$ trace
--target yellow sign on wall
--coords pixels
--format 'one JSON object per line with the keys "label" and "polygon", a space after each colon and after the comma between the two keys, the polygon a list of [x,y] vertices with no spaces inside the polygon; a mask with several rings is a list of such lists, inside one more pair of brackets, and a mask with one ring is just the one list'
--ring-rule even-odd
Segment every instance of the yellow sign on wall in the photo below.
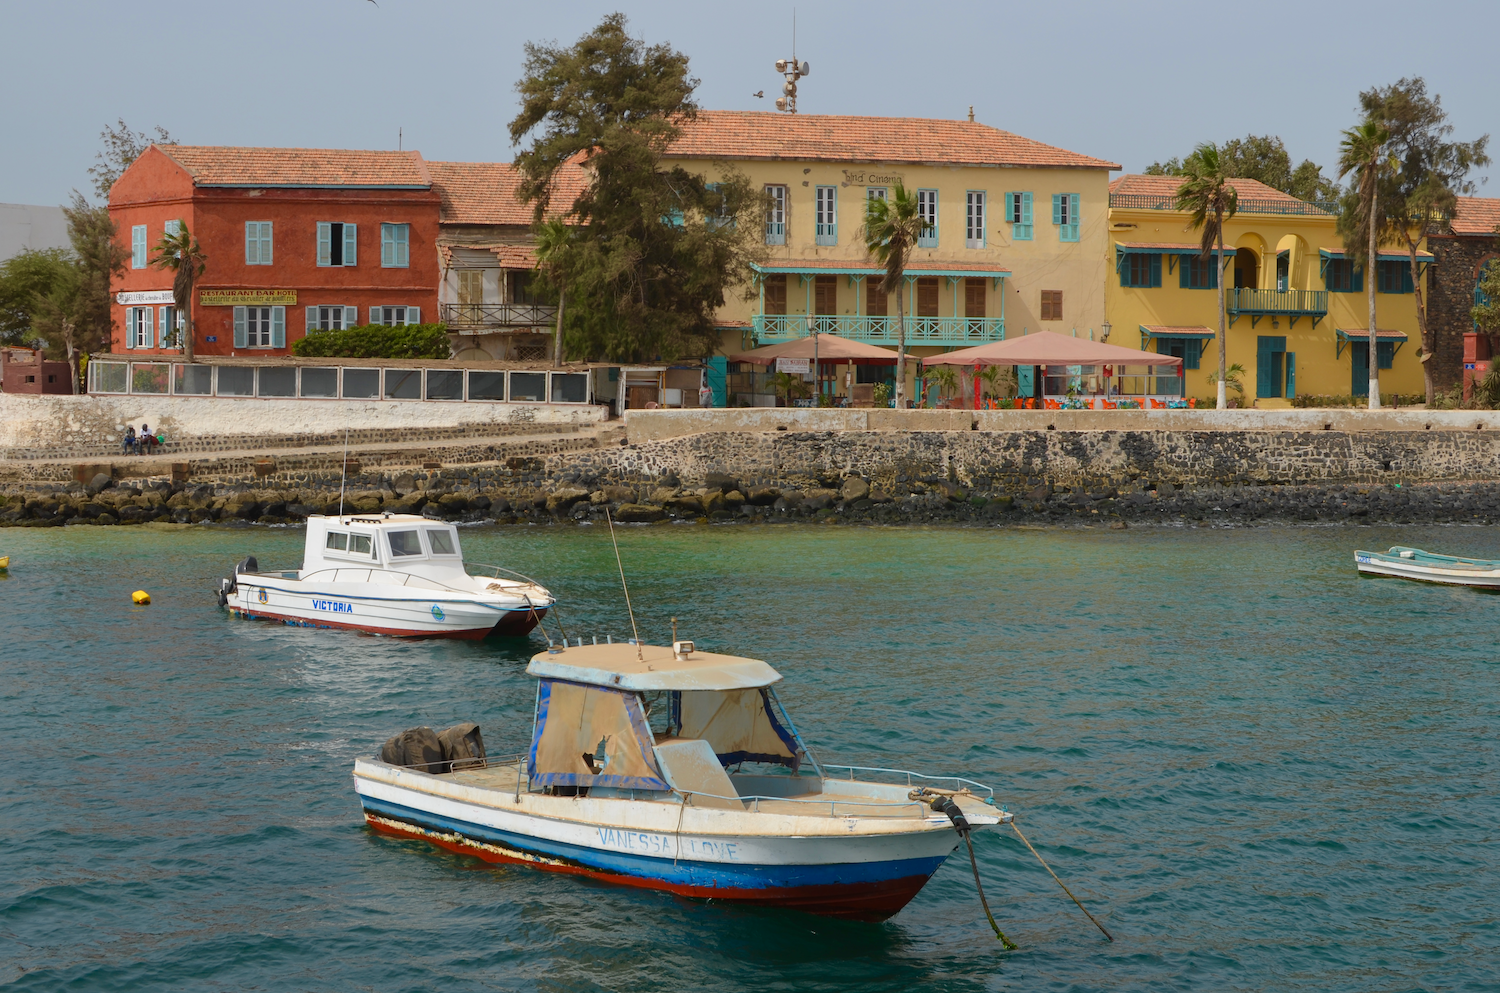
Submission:
{"label": "yellow sign on wall", "polygon": [[294,290],[245,290],[204,290],[199,293],[199,306],[290,305],[296,305],[298,293]]}

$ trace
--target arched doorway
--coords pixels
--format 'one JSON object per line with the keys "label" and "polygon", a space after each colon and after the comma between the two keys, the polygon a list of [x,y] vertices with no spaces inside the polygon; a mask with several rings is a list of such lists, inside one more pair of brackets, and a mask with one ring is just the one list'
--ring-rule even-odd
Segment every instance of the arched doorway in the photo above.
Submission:
{"label": "arched doorway", "polygon": [[1259,255],[1254,249],[1241,247],[1236,251],[1235,261],[1234,288],[1258,288]]}

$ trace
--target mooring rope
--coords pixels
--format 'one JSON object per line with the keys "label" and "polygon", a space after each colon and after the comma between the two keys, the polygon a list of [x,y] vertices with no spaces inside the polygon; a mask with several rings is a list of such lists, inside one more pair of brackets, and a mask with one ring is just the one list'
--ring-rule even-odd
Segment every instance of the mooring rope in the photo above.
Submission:
{"label": "mooring rope", "polygon": [[1087,917],[1094,923],[1110,942],[1114,941],[1113,937],[1104,927],[1083,905],[1072,893],[1029,842],[1012,818],[1010,825],[1027,847],[1064,891]]}
{"label": "mooring rope", "polygon": [[983,908],[992,928],[1006,950],[1016,950],[1018,946],[1007,938],[999,927],[987,903],[982,886],[977,868],[977,863],[969,832],[960,832],[967,846],[977,890]]}

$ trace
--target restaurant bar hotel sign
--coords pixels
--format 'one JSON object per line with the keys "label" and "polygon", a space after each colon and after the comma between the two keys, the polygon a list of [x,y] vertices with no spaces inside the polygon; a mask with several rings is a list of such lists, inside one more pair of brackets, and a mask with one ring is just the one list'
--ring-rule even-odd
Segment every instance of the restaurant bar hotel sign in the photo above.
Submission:
{"label": "restaurant bar hotel sign", "polygon": [[202,290],[199,294],[199,306],[283,306],[296,305],[298,293],[294,290],[260,290],[243,289],[239,290]]}

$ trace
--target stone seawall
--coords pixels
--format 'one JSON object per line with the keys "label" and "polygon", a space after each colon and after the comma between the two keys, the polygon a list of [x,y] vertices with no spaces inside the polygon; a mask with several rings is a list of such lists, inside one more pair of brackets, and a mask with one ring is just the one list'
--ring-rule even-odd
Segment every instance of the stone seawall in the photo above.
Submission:
{"label": "stone seawall", "polygon": [[[454,520],[545,521],[602,520],[607,507],[624,523],[691,519],[714,522],[806,519],[836,522],[875,522],[1166,521],[1356,520],[1500,522],[1500,428],[1480,419],[1463,429],[1424,419],[1379,430],[1337,430],[1331,425],[1255,430],[1070,430],[1055,421],[1036,429],[962,430],[714,430],[628,444],[563,440],[476,452],[459,445],[438,453],[441,469],[401,466],[398,452],[348,478],[348,506],[360,512],[415,512]],[[187,480],[151,479],[126,483],[100,475],[85,485],[29,481],[0,487],[0,523],[33,526],[144,521],[291,521],[336,508],[341,464],[285,461],[270,470],[236,463],[194,463]]]}

